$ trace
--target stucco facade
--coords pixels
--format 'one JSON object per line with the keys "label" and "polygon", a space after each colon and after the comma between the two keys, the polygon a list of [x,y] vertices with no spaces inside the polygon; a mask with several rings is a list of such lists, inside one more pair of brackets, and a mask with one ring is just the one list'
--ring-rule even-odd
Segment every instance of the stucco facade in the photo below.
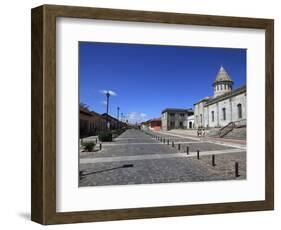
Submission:
{"label": "stucco facade", "polygon": [[188,116],[193,115],[193,113],[194,113],[192,109],[180,109],[172,108],[168,108],[162,111],[161,120],[161,129],[167,131],[165,130],[178,129],[187,129],[188,125]]}
{"label": "stucco facade", "polygon": [[232,122],[246,120],[247,114],[246,107],[247,103],[246,98],[246,86],[241,87],[234,90],[232,90],[232,86],[233,82],[222,66],[219,71],[214,84],[214,97],[207,97],[194,104],[195,128],[202,127],[208,128],[211,127],[222,127]]}

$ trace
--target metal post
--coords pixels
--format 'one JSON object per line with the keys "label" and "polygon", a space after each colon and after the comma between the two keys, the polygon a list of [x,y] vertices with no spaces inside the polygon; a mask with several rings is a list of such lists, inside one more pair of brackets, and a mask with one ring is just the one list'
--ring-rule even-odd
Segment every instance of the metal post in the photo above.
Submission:
{"label": "metal post", "polygon": [[180,144],[178,144],[178,150],[180,150]]}
{"label": "metal post", "polygon": [[235,162],[235,177],[239,177],[240,176],[239,173],[239,166],[238,162]]}
{"label": "metal post", "polygon": [[109,103],[109,99],[110,93],[108,91],[106,94],[107,99],[107,103],[106,112],[108,114]]}
{"label": "metal post", "polygon": [[164,144],[165,142],[165,137],[163,140]]}
{"label": "metal post", "polygon": [[197,159],[200,159],[199,152],[199,150],[197,150]]}
{"label": "metal post", "polygon": [[189,146],[187,146],[186,150],[187,156],[189,153]]}
{"label": "metal post", "polygon": [[172,147],[174,147],[174,141],[172,141]]}
{"label": "metal post", "polygon": [[119,128],[120,124],[119,126],[119,113],[120,107],[118,105],[117,110],[117,121],[118,119],[117,124],[117,128],[119,131],[120,126]]}
{"label": "metal post", "polygon": [[102,150],[102,144],[100,142],[100,150]]}
{"label": "metal post", "polygon": [[169,146],[169,140],[168,138],[167,143]]}
{"label": "metal post", "polygon": [[212,155],[212,166],[216,166],[215,161],[215,155]]}

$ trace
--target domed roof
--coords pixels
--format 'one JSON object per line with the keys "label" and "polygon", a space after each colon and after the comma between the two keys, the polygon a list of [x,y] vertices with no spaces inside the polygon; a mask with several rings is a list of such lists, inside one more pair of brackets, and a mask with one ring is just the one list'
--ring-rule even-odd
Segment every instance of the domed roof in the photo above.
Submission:
{"label": "domed roof", "polygon": [[221,66],[216,76],[216,78],[214,82],[215,85],[215,83],[224,82],[229,82],[233,83],[232,79],[230,77],[222,65]]}

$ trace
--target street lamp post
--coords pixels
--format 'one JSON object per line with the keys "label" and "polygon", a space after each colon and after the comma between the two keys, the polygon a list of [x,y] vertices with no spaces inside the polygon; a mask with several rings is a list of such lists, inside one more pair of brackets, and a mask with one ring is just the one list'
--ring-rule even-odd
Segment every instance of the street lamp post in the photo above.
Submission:
{"label": "street lamp post", "polygon": [[107,99],[107,103],[106,106],[107,104],[106,110],[107,115],[108,114],[109,104],[109,99],[110,95],[109,90],[106,94]]}
{"label": "street lamp post", "polygon": [[117,118],[119,121],[119,113],[120,107],[117,107]]}
{"label": "street lamp post", "polygon": [[119,113],[120,107],[118,105],[117,110],[117,121],[118,119],[117,123],[118,121],[117,125],[118,131],[120,127],[119,128],[120,124],[119,126]]}

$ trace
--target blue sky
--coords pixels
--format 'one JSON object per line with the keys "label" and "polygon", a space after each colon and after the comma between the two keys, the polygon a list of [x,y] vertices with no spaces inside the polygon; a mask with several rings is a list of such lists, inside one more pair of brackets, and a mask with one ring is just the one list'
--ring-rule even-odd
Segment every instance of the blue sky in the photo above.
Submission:
{"label": "blue sky", "polygon": [[91,110],[101,113],[106,112],[105,97],[101,90],[111,90],[117,94],[110,97],[109,106],[109,114],[113,116],[117,116],[117,107],[119,106],[122,113],[126,116],[128,120],[134,123],[156,117],[160,117],[162,110],[168,107],[177,108],[193,108],[193,104],[204,97],[213,95],[212,84],[221,65],[222,64],[234,82],[234,89],[246,84],[246,49],[240,49],[173,46],[153,45],[129,44],[87,42],[79,42],[79,52],[80,102],[87,104]]}

